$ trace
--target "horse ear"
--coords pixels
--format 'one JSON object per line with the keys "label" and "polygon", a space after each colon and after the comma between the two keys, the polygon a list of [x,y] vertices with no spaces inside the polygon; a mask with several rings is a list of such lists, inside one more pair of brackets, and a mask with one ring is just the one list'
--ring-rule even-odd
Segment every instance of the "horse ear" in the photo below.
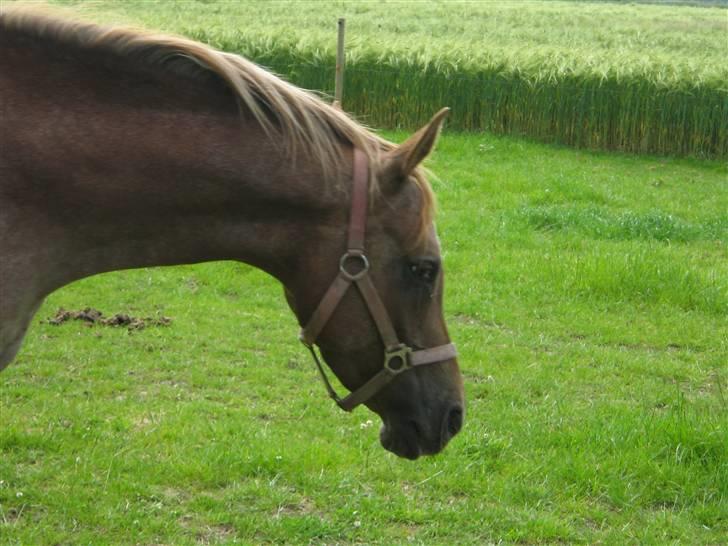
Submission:
{"label": "horse ear", "polygon": [[406,178],[433,150],[444,121],[451,110],[448,108],[443,108],[433,116],[429,123],[420,129],[400,145],[385,155],[383,162],[383,173],[386,179],[402,180]]}

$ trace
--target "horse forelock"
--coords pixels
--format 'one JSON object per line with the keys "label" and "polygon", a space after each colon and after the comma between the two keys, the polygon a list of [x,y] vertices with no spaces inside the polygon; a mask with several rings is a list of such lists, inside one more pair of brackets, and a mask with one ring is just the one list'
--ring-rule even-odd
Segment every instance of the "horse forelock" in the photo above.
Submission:
{"label": "horse forelock", "polygon": [[[64,45],[130,58],[137,62],[190,77],[209,77],[210,72],[224,82],[234,94],[240,107],[252,115],[272,141],[281,143],[293,160],[299,152],[318,158],[327,177],[334,177],[342,168],[346,143],[363,151],[370,159],[370,173],[377,173],[384,154],[397,146],[373,133],[340,110],[328,104],[312,93],[288,83],[254,63],[238,55],[220,51],[210,46],[182,37],[158,33],[126,26],[105,26],[70,18],[65,13],[53,8],[22,5],[0,9],[0,32],[4,29],[19,31]],[[435,199],[424,169],[418,169],[411,175],[422,195],[421,238],[434,217]],[[375,177],[371,178],[371,190],[379,192]],[[179,62],[169,63],[170,58]]]}

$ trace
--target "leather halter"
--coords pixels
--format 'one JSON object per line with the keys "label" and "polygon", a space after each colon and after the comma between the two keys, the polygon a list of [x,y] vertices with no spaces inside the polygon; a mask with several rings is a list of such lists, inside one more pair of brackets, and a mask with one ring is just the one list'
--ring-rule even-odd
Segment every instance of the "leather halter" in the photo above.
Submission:
{"label": "leather halter", "polygon": [[[397,375],[415,367],[450,360],[458,355],[453,343],[426,349],[416,350],[400,341],[387,311],[368,273],[370,265],[365,253],[365,240],[368,192],[368,157],[360,150],[354,148],[353,186],[347,249],[339,260],[339,272],[305,326],[301,330],[299,338],[310,351],[329,395],[343,410],[350,411],[376,394]],[[314,343],[352,284],[356,285],[378,330],[384,346],[383,368],[363,385],[342,399],[337,394],[331,385],[314,348]]]}

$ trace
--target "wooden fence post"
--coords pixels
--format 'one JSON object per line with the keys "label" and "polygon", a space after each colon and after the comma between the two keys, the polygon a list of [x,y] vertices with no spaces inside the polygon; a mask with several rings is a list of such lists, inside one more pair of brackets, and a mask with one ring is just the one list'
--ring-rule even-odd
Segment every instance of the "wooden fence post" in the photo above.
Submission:
{"label": "wooden fence post", "polygon": [[335,78],[335,85],[334,106],[342,110],[344,76],[345,58],[344,44],[345,30],[345,18],[338,18],[338,32],[337,55]]}

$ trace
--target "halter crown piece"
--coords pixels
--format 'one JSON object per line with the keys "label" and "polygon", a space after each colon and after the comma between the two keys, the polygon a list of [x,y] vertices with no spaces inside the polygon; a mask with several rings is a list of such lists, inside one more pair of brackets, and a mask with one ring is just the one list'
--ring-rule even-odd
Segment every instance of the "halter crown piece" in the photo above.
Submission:
{"label": "halter crown piece", "polygon": [[[376,394],[396,376],[415,367],[450,360],[457,356],[456,347],[451,343],[427,349],[417,350],[400,342],[388,313],[369,275],[370,264],[366,256],[364,246],[366,227],[368,188],[368,158],[360,149],[354,149],[353,185],[347,249],[339,260],[339,272],[305,326],[301,330],[299,338],[310,351],[329,395],[343,410],[350,411]],[[314,347],[315,342],[352,283],[356,285],[378,330],[384,346],[383,368],[363,385],[342,399],[337,394],[330,383]]]}

